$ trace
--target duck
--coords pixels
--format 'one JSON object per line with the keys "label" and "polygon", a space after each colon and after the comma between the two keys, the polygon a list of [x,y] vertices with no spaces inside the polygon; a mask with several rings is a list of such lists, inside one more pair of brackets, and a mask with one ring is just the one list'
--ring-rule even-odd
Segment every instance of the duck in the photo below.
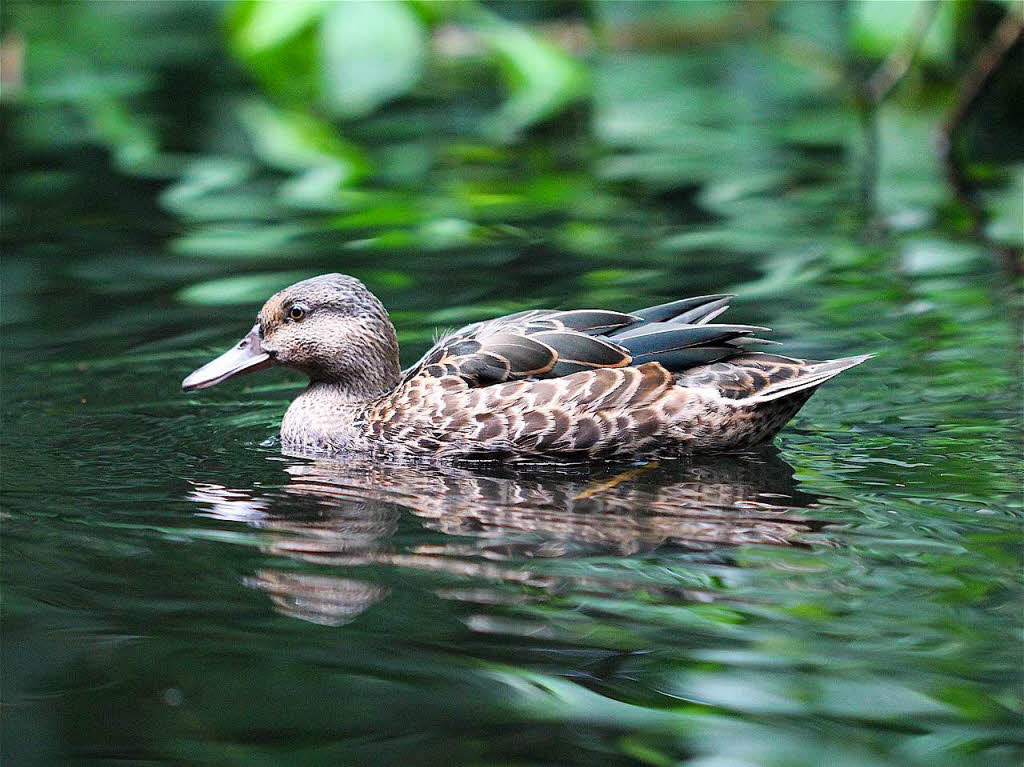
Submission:
{"label": "duck", "polygon": [[396,330],[383,303],[357,278],[332,272],[298,282],[271,296],[259,311],[256,324],[235,346],[185,377],[181,388],[187,393],[277,365],[304,373],[310,383],[287,408],[279,430],[283,449],[294,454],[339,455],[352,452],[499,460],[623,458],[700,452],[721,453],[747,450],[768,443],[823,383],[872,357],[868,354],[821,361],[793,358],[750,348],[768,342],[756,336],[768,328],[715,322],[735,296],[722,294],[691,297],[629,312],[602,309],[530,310],[475,323],[441,336],[417,362],[402,371]]}

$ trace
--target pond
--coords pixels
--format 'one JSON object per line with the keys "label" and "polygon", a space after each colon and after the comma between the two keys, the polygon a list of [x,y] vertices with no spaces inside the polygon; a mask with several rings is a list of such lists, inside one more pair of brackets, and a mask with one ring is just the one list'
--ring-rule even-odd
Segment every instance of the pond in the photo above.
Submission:
{"label": "pond", "polygon": [[[971,228],[927,142],[939,112],[885,104],[876,115],[881,150],[870,208],[865,210],[862,124],[827,75],[748,41],[683,52],[615,51],[590,57],[593,94],[586,105],[514,143],[480,135],[477,119],[492,115],[497,95],[431,80],[423,90],[351,122],[335,147],[295,143],[316,127],[270,105],[221,53],[216,33],[189,16],[151,10],[123,21],[150,30],[149,68],[134,79],[75,71],[4,104],[3,241],[3,751],[10,763],[693,765],[1018,765],[1021,757],[1021,543],[1017,251],[1021,170],[1004,161],[983,193],[987,225]],[[770,326],[790,355],[827,358],[874,351],[878,357],[823,386],[770,448],[749,454],[577,465],[410,465],[352,457],[316,460],[283,456],[275,435],[284,410],[303,385],[296,374],[275,370],[184,395],[180,379],[246,331],[265,296],[296,279],[335,270],[361,277],[392,311],[407,365],[429,345],[435,330],[536,306],[634,308],[693,294],[735,292],[731,321]],[[359,165],[358,178],[338,192],[338,174]]]}

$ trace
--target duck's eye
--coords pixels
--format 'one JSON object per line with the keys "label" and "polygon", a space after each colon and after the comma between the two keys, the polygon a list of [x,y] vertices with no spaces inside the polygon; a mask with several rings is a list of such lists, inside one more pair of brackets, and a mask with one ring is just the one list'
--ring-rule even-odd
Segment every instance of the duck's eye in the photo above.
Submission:
{"label": "duck's eye", "polygon": [[302,308],[298,306],[294,306],[289,309],[288,314],[289,319],[293,321],[299,321],[303,319],[306,315],[306,311]]}

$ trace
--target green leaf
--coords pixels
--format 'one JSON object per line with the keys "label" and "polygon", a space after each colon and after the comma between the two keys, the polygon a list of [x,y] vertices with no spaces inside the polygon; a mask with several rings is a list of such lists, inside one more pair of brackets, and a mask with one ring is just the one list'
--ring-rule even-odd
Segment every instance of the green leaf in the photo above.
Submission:
{"label": "green leaf", "polygon": [[277,291],[295,282],[310,276],[308,272],[289,271],[241,275],[202,282],[180,290],[175,297],[183,303],[199,305],[221,305],[258,304]]}
{"label": "green leaf", "polygon": [[481,23],[479,30],[482,38],[493,54],[502,73],[508,98],[484,123],[485,132],[502,140],[509,141],[515,139],[523,130],[554,115],[585,96],[589,89],[589,80],[582,64],[574,58],[548,44],[520,26],[501,22],[495,18],[489,18]]}
{"label": "green leaf", "polygon": [[[872,58],[883,58],[902,45],[914,34],[925,5],[934,1],[910,2],[903,0],[861,0],[851,3],[851,41],[855,50]],[[952,62],[954,53],[955,3],[944,2],[938,4],[919,50],[920,59],[934,63],[948,64]]]}
{"label": "green leaf", "polygon": [[263,0],[259,2],[238,3],[233,10],[231,24],[234,44],[248,56],[259,55],[272,48],[287,42],[319,19],[328,8],[328,4],[306,0]]}
{"label": "green leaf", "polygon": [[322,94],[325,102],[335,115],[348,118],[368,114],[384,103],[407,92],[420,78],[426,54],[426,31],[418,16],[403,2],[388,0],[382,2],[354,1],[330,4],[321,26],[320,39],[322,62]]}
{"label": "green leaf", "polygon": [[328,174],[337,186],[364,177],[370,164],[361,151],[341,138],[331,125],[304,113],[275,108],[263,101],[251,100],[239,106],[238,114],[257,154],[270,166],[290,172],[304,172],[316,169],[331,169]]}
{"label": "green leaf", "polygon": [[232,3],[226,16],[227,41],[232,52],[249,70],[267,91],[296,105],[306,107],[317,99],[319,90],[315,74],[319,69],[315,36],[318,26],[315,21],[330,7],[325,3],[290,2],[286,0],[272,0],[265,2],[247,1]]}

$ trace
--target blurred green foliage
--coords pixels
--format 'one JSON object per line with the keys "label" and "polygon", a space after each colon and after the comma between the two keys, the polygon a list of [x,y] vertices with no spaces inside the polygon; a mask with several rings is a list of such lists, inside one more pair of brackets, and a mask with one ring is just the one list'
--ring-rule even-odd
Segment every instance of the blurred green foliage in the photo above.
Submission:
{"label": "blurred green foliage", "polygon": [[[439,248],[504,236],[487,227],[521,224],[557,212],[572,230],[612,244],[601,222],[623,185],[637,184],[657,194],[694,189],[691,202],[712,219],[692,243],[775,244],[847,200],[824,198],[806,184],[822,174],[807,152],[847,157],[842,185],[869,207],[856,212],[861,221],[902,228],[912,218],[925,225],[936,216],[969,227],[982,218],[986,235],[1010,247],[1022,246],[1018,166],[1024,155],[1020,132],[1004,129],[1024,119],[1019,100],[1008,97],[1024,80],[1018,49],[965,125],[962,153],[983,193],[973,196],[974,208],[954,195],[933,144],[961,77],[1003,14],[1017,12],[1014,5],[973,0],[921,3],[858,0],[847,3],[641,2],[633,3],[329,2],[236,0],[229,3],[118,3],[12,4],[2,12],[6,49],[23,46],[22,78],[5,84],[5,108],[31,104],[5,135],[25,148],[100,141],[123,171],[175,181],[162,200],[184,218],[271,221],[292,210],[345,212],[318,226],[375,229],[366,247]],[[888,58],[906,48],[909,66],[886,102],[858,111],[860,89]],[[154,120],[153,83],[176,82],[180,125]],[[604,189],[586,188],[563,169],[569,153],[592,164]],[[545,135],[564,138],[532,153],[513,148]]]}
{"label": "blurred green foliage", "polygon": [[474,2],[442,3],[353,1],[337,3],[241,0],[232,4],[227,17],[227,40],[233,54],[248,67],[265,89],[283,102],[323,111],[340,119],[364,117],[390,101],[411,93],[425,78],[431,33],[461,36],[462,42],[475,49],[485,66],[498,70],[508,99],[481,127],[490,135],[510,139],[539,120],[546,119],[585,95],[585,67],[573,57],[558,50],[522,25],[512,24]]}

